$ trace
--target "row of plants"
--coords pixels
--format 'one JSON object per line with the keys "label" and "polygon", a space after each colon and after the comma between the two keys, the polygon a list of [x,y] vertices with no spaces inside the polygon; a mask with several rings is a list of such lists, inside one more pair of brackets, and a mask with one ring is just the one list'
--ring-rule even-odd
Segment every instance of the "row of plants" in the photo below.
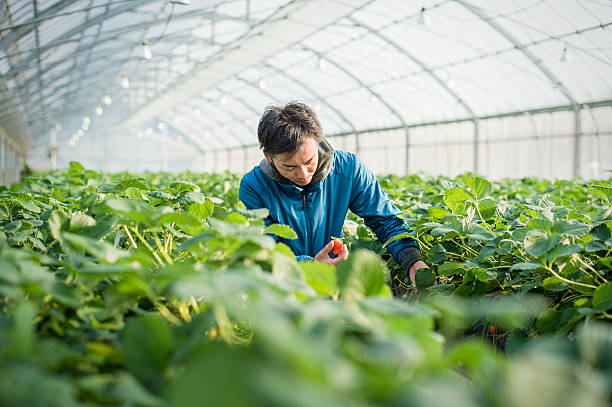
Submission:
{"label": "row of plants", "polygon": [[313,262],[298,263],[288,247],[270,237],[295,238],[295,233],[285,225],[263,226],[267,210],[247,211],[237,198],[239,176],[233,174],[99,173],[72,162],[69,169],[38,174],[0,191],[0,405],[83,406],[104,405],[149,406],[347,406],[444,405],[519,406],[604,405],[610,401],[612,384],[612,294],[610,182],[525,180],[493,182],[467,173],[454,179],[421,176],[381,178],[381,185],[403,213],[412,230],[409,236],[419,241],[431,269],[419,272],[415,287],[409,284],[398,266],[361,220],[350,213],[345,223],[344,241],[352,254],[336,268]]}

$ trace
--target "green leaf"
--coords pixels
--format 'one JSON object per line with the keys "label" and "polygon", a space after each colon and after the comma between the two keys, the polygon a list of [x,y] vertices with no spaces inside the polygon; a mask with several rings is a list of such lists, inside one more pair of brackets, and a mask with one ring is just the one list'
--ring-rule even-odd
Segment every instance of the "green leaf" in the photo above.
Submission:
{"label": "green leaf", "polygon": [[599,240],[604,241],[612,237],[611,234],[610,229],[606,226],[608,225],[604,223],[599,225],[591,230],[590,233],[593,237]]}
{"label": "green leaf", "polygon": [[549,237],[546,232],[538,229],[534,229],[529,231],[528,231],[524,239],[524,246],[527,253],[532,256],[537,257],[542,256],[555,247],[560,240],[560,237],[557,233]]}
{"label": "green leaf", "polygon": [[201,226],[202,222],[199,218],[192,214],[187,212],[169,212],[161,215],[157,221],[156,224],[160,226],[166,224],[174,223],[174,224],[182,226]]}
{"label": "green leaf", "polygon": [[609,203],[612,198],[612,187],[605,185],[604,185],[591,184],[587,186],[590,187],[587,191],[601,198],[606,202]]}
{"label": "green leaf", "polygon": [[153,208],[143,201],[130,199],[110,199],[105,201],[100,205],[111,210],[109,212],[113,213],[114,212],[126,216],[131,219],[144,224],[154,224],[157,216]]}
{"label": "green leaf", "polygon": [[593,297],[593,307],[594,311],[606,311],[612,308],[612,283],[608,282],[599,286],[595,291]]}
{"label": "green leaf", "polygon": [[416,271],[415,276],[415,283],[418,290],[422,292],[433,285],[435,278],[434,274],[432,270],[428,268],[421,268]]}
{"label": "green leaf", "polygon": [[138,178],[134,179],[128,179],[108,184],[102,184],[97,187],[96,191],[100,193],[120,193],[125,191],[129,188],[136,188],[146,190],[148,189],[148,186],[143,183],[143,178]]}
{"label": "green leaf", "polygon": [[505,350],[507,354],[515,354],[519,352],[528,344],[529,344],[530,340],[526,334],[524,334],[521,330],[516,329],[511,331],[506,340],[505,346]]}
{"label": "green leaf", "polygon": [[427,209],[427,210],[431,217],[437,220],[441,219],[450,214],[451,213],[447,210],[443,208],[433,206]]}
{"label": "green leaf", "polygon": [[580,237],[584,235],[589,232],[590,226],[579,222],[575,220],[568,221],[564,220],[558,220],[554,222],[550,232],[576,237]]}
{"label": "green leaf", "polygon": [[386,265],[378,255],[371,251],[362,249],[356,251],[345,261],[341,262],[338,266],[338,280],[341,292],[340,293],[342,298],[348,301],[360,300],[366,297],[379,295],[390,296],[390,291],[387,282],[389,275]]}
{"label": "green leaf", "polygon": [[463,234],[463,226],[458,221],[454,220],[443,224],[436,224],[435,228],[429,233],[433,236],[439,236],[448,233],[454,232],[458,234]]}
{"label": "green leaf", "polygon": [[541,263],[533,262],[521,262],[513,265],[510,269],[510,271],[516,271],[514,270],[525,271],[529,271],[534,270],[543,265]]}
{"label": "green leaf", "polygon": [[432,264],[439,264],[444,262],[448,260],[448,255],[444,247],[440,244],[436,244],[426,253],[430,256],[430,260]]}
{"label": "green leaf", "polygon": [[29,201],[20,201],[20,203],[23,208],[28,210],[34,213],[39,213],[41,212],[40,208],[31,201],[27,200]]}
{"label": "green leaf", "polygon": [[73,232],[77,232],[82,229],[88,227],[94,226],[97,222],[91,217],[83,213],[78,212],[73,214],[70,220],[68,231]]}
{"label": "green leaf", "polygon": [[447,262],[438,267],[437,272],[439,275],[446,276],[450,276],[458,274],[461,274],[464,270],[464,266],[462,263],[454,262]]}
{"label": "green leaf", "polygon": [[78,174],[82,174],[84,172],[85,168],[82,164],[76,161],[70,161],[69,166],[72,171]]}
{"label": "green leaf", "polygon": [[550,261],[556,258],[561,257],[570,256],[581,251],[582,247],[577,244],[559,244],[547,253],[546,254],[546,260]]}
{"label": "green leaf", "polygon": [[70,222],[69,217],[63,210],[59,209],[53,211],[50,216],[48,222],[49,229],[54,239],[60,242],[62,241],[61,230],[68,230]]}
{"label": "green leaf", "polygon": [[481,200],[478,204],[478,208],[482,216],[485,220],[489,219],[495,216],[497,211],[497,206],[495,200],[494,200],[490,198],[489,198]]}
{"label": "green leaf", "polygon": [[465,207],[465,200],[471,200],[472,196],[463,188],[459,187],[455,187],[446,191],[443,199],[446,205],[450,208],[453,213],[457,212]]}
{"label": "green leaf", "polygon": [[14,311],[11,325],[9,330],[4,352],[7,355],[18,358],[25,358],[31,355],[35,341],[34,330],[35,326],[34,321],[36,317],[36,308],[31,302],[23,302],[18,305]]}
{"label": "green leaf", "polygon": [[62,237],[74,246],[94,256],[99,259],[111,264],[116,262],[119,259],[130,254],[125,251],[116,248],[107,242],[95,240],[85,236],[65,232],[62,233]]}
{"label": "green leaf", "polygon": [[203,220],[204,220],[212,216],[214,210],[214,206],[213,202],[207,199],[202,203],[194,203],[188,206],[187,211],[192,214]]}
{"label": "green leaf", "polygon": [[277,223],[267,226],[264,232],[268,234],[272,234],[286,239],[297,239],[297,234],[292,230],[290,226],[286,225],[276,224]]}
{"label": "green leaf", "polygon": [[171,351],[172,338],[171,331],[160,317],[154,316],[129,318],[122,333],[122,347],[125,365],[129,371],[151,390],[162,388],[165,382],[164,373],[169,362]]}
{"label": "green leaf", "polygon": [[206,200],[207,199],[205,195],[198,191],[191,191],[183,194],[179,197],[179,203],[183,205],[189,205],[194,203],[203,204]]}
{"label": "green leaf", "polygon": [[1,227],[5,230],[3,231],[10,233],[14,233],[20,230],[21,229],[23,224],[21,220],[17,220],[15,221],[6,223]]}
{"label": "green leaf", "polygon": [[148,201],[149,199],[147,195],[142,191],[142,189],[134,187],[128,187],[124,192],[124,194],[126,198],[143,200],[144,201]]}
{"label": "green leaf", "polygon": [[492,184],[487,180],[483,178],[476,176],[471,176],[473,177],[468,177],[464,179],[465,184],[469,187],[471,191],[477,200],[481,200],[488,195],[492,188]]}
{"label": "green leaf", "polygon": [[336,273],[336,269],[334,266],[319,262],[313,261],[301,262],[299,265],[304,273],[306,281],[316,292],[317,294],[334,298],[338,293],[339,288],[338,285]]}
{"label": "green leaf", "polygon": [[552,291],[562,291],[568,288],[568,284],[559,279],[559,278],[553,276],[547,278],[543,281],[542,285],[545,290]]}
{"label": "green leaf", "polygon": [[599,240],[593,239],[585,245],[585,251],[586,251],[591,253],[608,249],[608,246],[603,242]]}
{"label": "green leaf", "polygon": [[199,191],[200,189],[198,186],[190,182],[186,182],[182,181],[183,182],[175,182],[170,184],[170,188],[173,188],[176,192],[177,196],[183,192]]}
{"label": "green leaf", "polygon": [[465,225],[464,232],[467,237],[474,240],[485,241],[491,240],[491,239],[495,238],[495,234],[491,232],[485,228],[477,224],[472,222]]}

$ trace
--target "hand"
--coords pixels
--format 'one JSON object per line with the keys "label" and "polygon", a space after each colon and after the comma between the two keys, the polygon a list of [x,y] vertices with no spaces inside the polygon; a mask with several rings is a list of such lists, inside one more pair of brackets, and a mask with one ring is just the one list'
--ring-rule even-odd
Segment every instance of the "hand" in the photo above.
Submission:
{"label": "hand", "polygon": [[429,268],[425,262],[421,260],[419,260],[414,263],[413,263],[408,272],[411,283],[415,283],[415,279],[416,273],[417,270],[423,268]]}
{"label": "hand", "polygon": [[[411,266],[408,272],[408,273],[411,283],[415,283],[416,271],[422,268],[429,268],[425,262],[421,260],[418,260]],[[415,286],[415,293],[416,293],[420,292],[419,291]],[[433,286],[437,285],[437,283],[434,279]]]}
{"label": "hand", "polygon": [[328,264],[336,265],[340,262],[347,259],[349,254],[347,246],[343,244],[342,250],[336,258],[330,258],[329,254],[333,247],[334,242],[332,239],[314,258],[313,260]]}

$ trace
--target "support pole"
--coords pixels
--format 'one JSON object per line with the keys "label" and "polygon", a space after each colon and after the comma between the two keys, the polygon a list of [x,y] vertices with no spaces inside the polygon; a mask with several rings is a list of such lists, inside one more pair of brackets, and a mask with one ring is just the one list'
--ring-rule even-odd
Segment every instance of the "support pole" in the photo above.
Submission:
{"label": "support pole", "polygon": [[405,153],[405,176],[409,175],[411,171],[410,164],[410,133],[407,127],[405,127],[406,144]]}
{"label": "support pole", "polygon": [[574,145],[573,176],[579,178],[581,175],[581,134],[582,136],[581,127],[581,116],[580,118],[581,110],[581,105],[574,105],[574,117],[575,121],[574,138]]}
{"label": "support pole", "polygon": [[473,170],[475,174],[479,174],[479,129],[478,120],[474,119],[476,120],[473,120],[474,128],[474,155]]}

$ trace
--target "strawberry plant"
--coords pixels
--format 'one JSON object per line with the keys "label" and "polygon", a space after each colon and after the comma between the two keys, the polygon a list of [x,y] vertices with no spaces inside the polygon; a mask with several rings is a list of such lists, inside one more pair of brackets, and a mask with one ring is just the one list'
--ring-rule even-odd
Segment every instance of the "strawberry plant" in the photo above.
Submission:
{"label": "strawberry plant", "polygon": [[[15,406],[49,405],[66,406],[115,405],[153,406],[250,405],[353,405],[357,406],[424,405],[463,402],[470,405],[517,406],[536,399],[539,405],[604,405],[609,402],[612,372],[611,284],[610,189],[608,182],[521,180],[490,181],[466,173],[458,178],[386,177],[380,182],[405,216],[431,267],[431,279],[420,276],[417,296],[385,249],[357,217],[349,214],[344,235],[351,256],[337,267],[313,262],[298,263],[288,247],[270,236],[297,237],[287,225],[264,226],[267,210],[247,211],[237,198],[239,176],[233,174],[99,173],[72,162],[69,169],[37,174],[0,192],[0,404]],[[393,297],[394,285],[403,287],[406,295]],[[493,336],[497,349],[481,339]]]}

